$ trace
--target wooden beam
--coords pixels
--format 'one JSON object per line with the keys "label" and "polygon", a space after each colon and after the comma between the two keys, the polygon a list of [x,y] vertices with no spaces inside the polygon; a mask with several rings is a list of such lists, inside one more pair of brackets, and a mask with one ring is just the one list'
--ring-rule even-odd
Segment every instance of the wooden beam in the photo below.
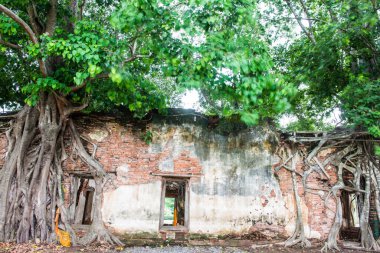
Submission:
{"label": "wooden beam", "polygon": [[203,175],[200,174],[195,174],[191,173],[187,174],[173,174],[159,173],[155,173],[151,172],[150,174],[154,176],[168,177],[173,178],[182,178],[199,177]]}

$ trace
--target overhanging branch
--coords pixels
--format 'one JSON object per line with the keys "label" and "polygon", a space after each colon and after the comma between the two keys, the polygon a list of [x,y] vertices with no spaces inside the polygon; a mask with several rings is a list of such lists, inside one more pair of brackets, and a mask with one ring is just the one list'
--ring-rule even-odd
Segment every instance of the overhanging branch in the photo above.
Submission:
{"label": "overhanging branch", "polygon": [[133,55],[125,60],[124,59],[124,63],[125,63],[133,61],[137,59],[144,58],[148,58],[152,56],[152,54],[146,55],[142,55],[136,54],[138,55]]}
{"label": "overhanging branch", "polygon": [[[27,23],[12,11],[6,7],[4,5],[0,4],[0,11],[12,19],[22,27],[26,32],[31,40],[34,44],[39,44],[39,43],[38,39],[33,31]],[[47,72],[45,64],[43,60],[42,59],[38,59],[39,64],[41,72],[43,76],[47,76]]]}

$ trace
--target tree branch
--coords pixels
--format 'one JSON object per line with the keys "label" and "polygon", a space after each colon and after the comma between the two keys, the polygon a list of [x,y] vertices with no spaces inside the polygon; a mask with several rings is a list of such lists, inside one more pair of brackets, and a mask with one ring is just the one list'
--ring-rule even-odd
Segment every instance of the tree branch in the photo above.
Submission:
{"label": "tree branch", "polygon": [[[294,154],[288,157],[287,160],[280,165],[273,169],[276,171],[279,171],[282,167],[286,167],[287,166],[286,164],[295,156],[295,152]],[[289,169],[288,166],[287,169]]]}
{"label": "tree branch", "polygon": [[290,0],[285,0],[286,3],[296,19],[299,25],[303,31],[307,36],[313,44],[316,44],[316,41],[313,35],[303,24],[301,20],[302,18],[297,15],[296,10],[295,10],[293,5],[291,4]]}
{"label": "tree branch", "polygon": [[301,5],[304,12],[307,18],[309,26],[309,32],[312,33],[312,20],[310,19],[310,15],[308,10],[306,6],[306,4],[304,0],[300,0]]}
{"label": "tree branch", "polygon": [[12,119],[17,118],[18,114],[17,112],[17,114],[9,115],[0,115],[0,119]]}
{"label": "tree branch", "polygon": [[326,1],[322,0],[322,3],[326,5],[327,10],[329,13],[330,17],[332,21],[337,21],[337,19],[335,15],[332,11],[330,7],[330,6],[327,5]]}
{"label": "tree branch", "polygon": [[[326,143],[327,139],[322,139],[318,144],[310,153],[307,157],[307,161],[310,162],[316,155],[324,144]],[[327,136],[326,135],[324,132],[323,137]]]}
{"label": "tree branch", "polygon": [[21,46],[19,46],[19,45],[8,42],[5,41],[0,39],[0,44],[5,46],[8,47],[19,50],[20,48],[21,50]]}
{"label": "tree branch", "polygon": [[377,12],[378,8],[379,10],[377,0],[371,0],[371,1],[373,8],[374,12]]}
{"label": "tree branch", "polygon": [[0,5],[0,11],[12,19],[22,27],[27,33],[34,44],[38,44],[38,40],[34,32],[33,31],[24,20],[23,20],[12,11],[1,4]]}
{"label": "tree branch", "polygon": [[315,157],[313,158],[319,167],[327,178],[330,180],[330,177],[327,172],[324,168],[320,161],[319,161],[317,157]]}
{"label": "tree branch", "polygon": [[[2,12],[6,15],[12,19],[22,27],[26,32],[31,40],[34,44],[39,44],[38,39],[33,31],[29,26],[28,24],[12,11],[1,4],[0,5],[0,12]],[[42,59],[38,59],[40,70],[43,76],[47,76],[47,72],[45,64],[43,60]]]}
{"label": "tree branch", "polygon": [[64,113],[65,116],[69,116],[71,114],[75,112],[77,112],[81,111],[87,107],[89,103],[89,101],[87,101],[81,105],[76,107],[72,106],[67,108],[65,108]]}
{"label": "tree branch", "polygon": [[131,55],[135,55],[135,53],[137,46],[137,38],[135,38],[132,40],[132,44],[134,45],[129,45],[129,47]]}
{"label": "tree branch", "polygon": [[82,0],[82,2],[80,6],[79,7],[79,18],[78,16],[79,20],[82,20],[83,16],[84,7],[86,3],[86,0]]}
{"label": "tree branch", "polygon": [[133,55],[122,62],[125,63],[130,62],[140,58],[148,58],[152,56],[152,54],[146,55],[140,55],[136,54],[138,55]]}

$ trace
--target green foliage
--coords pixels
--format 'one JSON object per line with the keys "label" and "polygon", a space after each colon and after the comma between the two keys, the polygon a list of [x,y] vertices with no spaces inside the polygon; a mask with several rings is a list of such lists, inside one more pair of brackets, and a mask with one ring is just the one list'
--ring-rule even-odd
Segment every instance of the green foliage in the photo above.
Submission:
{"label": "green foliage", "polygon": [[15,36],[17,33],[19,29],[19,27],[17,23],[13,22],[12,21],[9,17],[4,16],[0,16],[0,34],[8,36]]}
{"label": "green foliage", "polygon": [[[274,47],[276,63],[276,69],[282,73],[286,81],[294,83],[300,91],[293,102],[293,113],[301,119],[315,120],[318,115],[327,114],[335,108],[339,108],[347,124],[352,124],[366,128],[373,136],[379,136],[379,79],[380,75],[379,32],[380,22],[378,12],[379,7],[377,1],[363,0],[358,1],[346,0],[332,0],[326,1],[315,0],[311,1],[263,1],[272,8],[272,13],[263,12],[263,19],[271,21],[266,23],[267,27],[278,31],[273,34],[280,34],[285,42]],[[290,31],[296,31],[295,27],[302,29],[300,35]],[[305,27],[301,28],[297,22],[299,17]],[[268,40],[277,39],[268,35]],[[292,14],[292,8],[296,12]]]}
{"label": "green foliage", "polygon": [[149,145],[152,142],[153,138],[153,132],[152,132],[149,130],[146,131],[146,132],[141,135],[141,139],[147,144]]}
{"label": "green foliage", "polygon": [[380,157],[380,146],[379,145],[375,145],[375,154]]}
{"label": "green foliage", "polygon": [[[273,63],[267,45],[260,39],[261,32],[255,15],[257,7],[254,0],[237,1],[233,0],[220,1],[208,0],[197,1],[137,0],[114,2],[110,12],[105,0],[88,3],[82,19],[74,15],[67,1],[59,2],[56,28],[53,37],[46,34],[38,34],[40,44],[31,44],[18,25],[11,21],[5,15],[0,16],[0,32],[5,39],[21,45],[23,53],[33,60],[35,68],[37,59],[41,59],[48,64],[48,77],[43,77],[35,70],[32,78],[18,85],[27,97],[26,102],[31,105],[37,104],[39,91],[55,92],[70,99],[74,103],[81,103],[89,97],[91,101],[90,110],[111,110],[115,105],[125,107],[134,112],[136,117],[142,117],[153,108],[161,109],[166,107],[170,100],[170,96],[186,89],[196,89],[200,91],[210,112],[226,116],[239,114],[242,120],[248,124],[255,124],[262,118],[274,117],[290,108],[290,100],[296,91],[291,84],[272,72]],[[18,15],[28,21],[26,9],[28,3],[2,1],[15,10]],[[36,10],[46,14],[50,7],[47,1],[35,1]],[[40,15],[41,22],[47,20]]]}
{"label": "green foliage", "polygon": [[[34,66],[26,65],[24,62],[27,60],[22,56],[9,54],[9,50],[5,50],[4,52],[0,52],[0,107],[11,109],[15,109],[22,104],[25,97],[20,91],[20,86],[21,84],[29,81],[33,74],[31,70]],[[19,71],[17,72],[11,71],[16,67]]]}
{"label": "green foliage", "polygon": [[167,198],[166,196],[165,201],[164,216],[164,220],[173,220],[174,216],[174,212],[175,198]]}
{"label": "green foliage", "polygon": [[334,126],[327,124],[326,124],[321,121],[314,118],[303,117],[299,117],[296,121],[290,123],[286,126],[286,130],[289,131],[327,131],[331,130],[335,127]]}
{"label": "green foliage", "polygon": [[[228,116],[239,113],[247,124],[256,124],[259,118],[266,117],[271,117],[290,108],[289,99],[295,92],[293,87],[277,80],[270,72],[273,65],[266,46],[257,35],[259,31],[253,15],[256,7],[253,1],[189,1],[179,1],[175,7],[172,1],[154,1],[147,5],[142,1],[129,1],[122,4],[121,9],[113,16],[112,21],[115,26],[126,32],[135,32],[138,28],[142,34],[151,34],[145,40],[146,45],[150,44],[151,50],[144,51],[144,53],[153,52],[156,60],[162,58],[161,66],[165,75],[175,77],[177,83],[180,87],[200,90],[206,99],[206,103],[216,113]],[[121,81],[122,77],[117,72],[110,77],[117,81]],[[158,38],[152,39],[151,31],[160,31]],[[162,17],[161,22],[154,17]],[[179,35],[173,36],[175,30]],[[155,22],[151,22],[154,18]]]}
{"label": "green foliage", "polygon": [[344,102],[343,107],[344,111],[344,115],[349,122],[353,122],[355,125],[362,126],[366,126],[368,130],[372,135],[376,137],[380,137],[380,80],[372,81],[367,78],[361,77],[351,81],[351,84],[343,91],[342,97]]}
{"label": "green foliage", "polygon": [[37,83],[30,83],[26,85],[22,88],[22,92],[26,94],[30,94],[28,98],[26,98],[26,103],[31,106],[37,105],[36,104],[39,98],[39,95],[40,91],[58,91],[62,93],[63,94],[67,94],[70,90],[65,84],[61,83],[54,79],[50,77],[45,77],[47,78],[38,78],[36,82]]}

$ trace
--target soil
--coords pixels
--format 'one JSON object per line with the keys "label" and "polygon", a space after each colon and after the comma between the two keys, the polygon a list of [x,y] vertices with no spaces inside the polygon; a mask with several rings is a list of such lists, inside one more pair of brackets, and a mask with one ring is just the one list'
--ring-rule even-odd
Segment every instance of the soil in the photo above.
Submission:
{"label": "soil", "polygon": [[[287,253],[320,253],[322,244],[314,245],[310,248],[304,249],[298,247],[286,248],[280,245],[268,244],[255,244],[250,247],[231,247],[209,246],[180,246],[176,245],[172,246],[148,247],[114,247],[106,245],[94,245],[83,247],[71,247],[67,248],[54,244],[35,244],[29,243],[25,244],[5,243],[0,243],[0,253],[22,253],[26,252],[43,253],[111,253],[188,253],[242,253],[246,252],[265,253],[276,253],[280,252]],[[352,253],[359,252],[367,252],[354,249],[346,249],[341,246],[342,252]]]}

